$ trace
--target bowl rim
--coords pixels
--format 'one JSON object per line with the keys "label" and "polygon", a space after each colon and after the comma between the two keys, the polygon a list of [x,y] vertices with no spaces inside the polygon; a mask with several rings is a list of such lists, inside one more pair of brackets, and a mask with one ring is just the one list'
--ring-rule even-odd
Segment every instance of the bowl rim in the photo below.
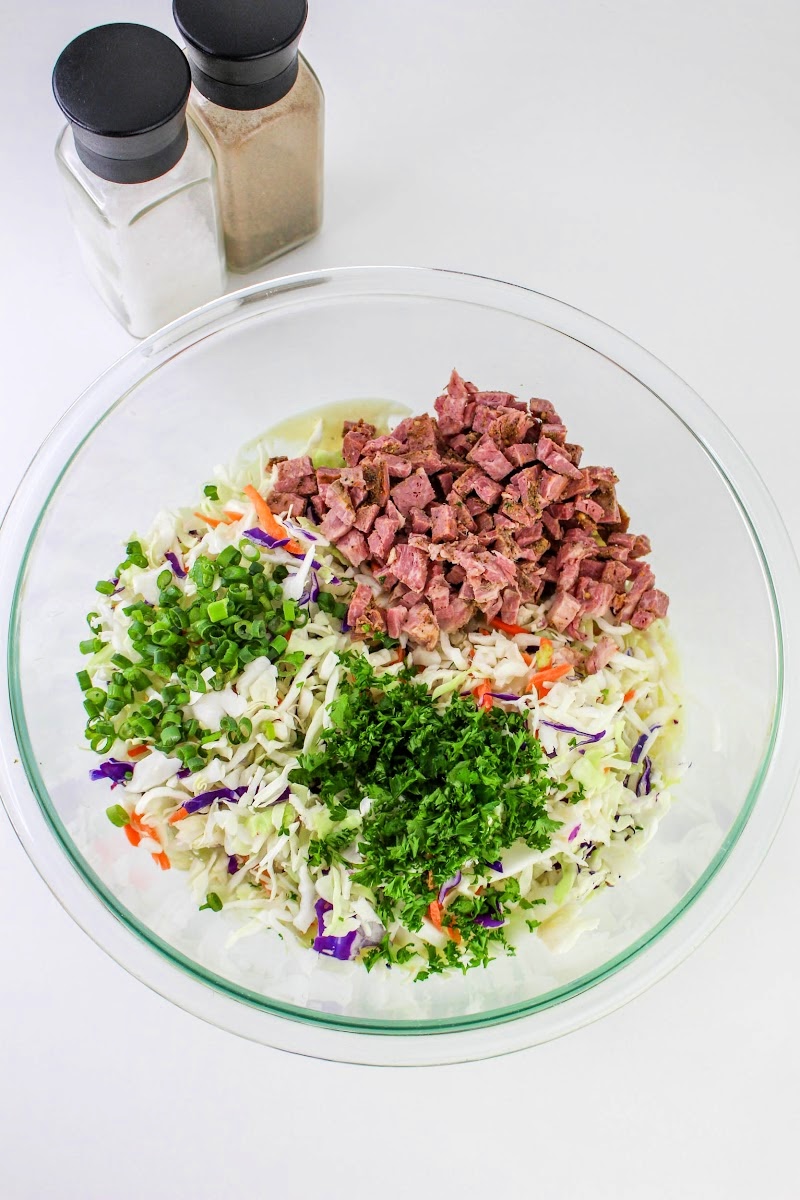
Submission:
{"label": "bowl rim", "polygon": [[[779,827],[800,768],[800,751],[785,736],[797,707],[796,672],[786,667],[797,662],[795,622],[786,616],[789,605],[797,614],[800,573],[789,536],[763,480],[725,426],[683,380],[627,336],[576,308],[524,286],[476,275],[433,268],[372,266],[335,268],[288,276],[240,289],[189,313],[132,348],[85,389],[48,435],[26,471],[0,527],[0,597],[9,614],[4,622],[9,685],[0,714],[0,788],[11,822],[34,866],[68,912],[120,964],[176,1003],[218,1024],[280,1048],[358,1062],[440,1062],[504,1053],[583,1025],[643,990],[688,954],[724,916],[752,878]],[[349,294],[425,295],[472,304],[483,303],[540,323],[600,354],[644,386],[680,420],[699,443],[726,484],[752,537],[772,609],[777,673],[775,702],[767,745],[740,812],[711,863],[668,914],[622,952],[573,981],[526,1002],[469,1015],[424,1022],[348,1018],[278,1002],[231,983],[182,954],[145,927],[107,888],[80,854],[51,803],[30,742],[20,688],[17,633],[25,571],[42,519],[66,471],[98,426],[152,372],[207,337],[286,303],[302,303],[308,290],[327,284],[356,289]],[[131,945],[138,940],[168,970],[156,970]],[[293,1024],[313,1033],[313,1049],[288,1031]],[[560,1007],[559,1021],[542,1022],[542,1016]],[[624,968],[625,987],[608,987]],[[763,817],[756,828],[751,819],[757,801]],[[242,1017],[248,1009],[257,1014],[260,1025]],[[10,752],[12,728],[20,761]],[[692,930],[685,927],[690,910],[695,913]],[[100,921],[99,905],[114,922]],[[674,937],[678,924],[686,936]]]}

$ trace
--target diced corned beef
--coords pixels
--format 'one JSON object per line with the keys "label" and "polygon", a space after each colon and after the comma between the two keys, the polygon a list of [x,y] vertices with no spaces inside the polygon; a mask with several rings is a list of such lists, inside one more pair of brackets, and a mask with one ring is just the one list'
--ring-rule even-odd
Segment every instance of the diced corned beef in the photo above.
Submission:
{"label": "diced corned beef", "polygon": [[372,439],[364,446],[361,458],[371,460],[381,454],[391,454],[395,455],[402,454],[406,448],[404,443],[393,434],[386,434]]}
{"label": "diced corned beef", "polygon": [[652,589],[643,593],[639,605],[639,609],[644,609],[654,613],[656,617],[662,618],[667,616],[669,604],[669,598],[664,592],[657,589]]}
{"label": "diced corned beef", "polygon": [[453,595],[448,605],[436,612],[436,618],[441,630],[448,634],[464,627],[474,614],[475,608],[474,604],[464,599],[462,595]]}
{"label": "diced corned beef", "polygon": [[520,528],[518,526],[515,535],[517,545],[521,548],[532,546],[540,540],[542,536],[543,526],[543,520],[526,527]]}
{"label": "diced corned beef", "polygon": [[640,630],[646,630],[656,620],[656,614],[646,609],[638,608],[631,617],[630,622],[633,627]]}
{"label": "diced corned beef", "polygon": [[459,496],[466,497],[473,489],[475,484],[480,478],[485,477],[485,473],[478,467],[473,465],[468,467],[466,471],[461,474],[454,484],[453,489]]}
{"label": "diced corned beef", "polygon": [[614,532],[609,535],[607,539],[607,545],[623,547],[629,551],[634,548],[636,541],[635,536],[624,533]]}
{"label": "diced corned beef", "polygon": [[483,434],[487,432],[497,416],[495,409],[477,404],[473,418],[470,423],[470,426],[476,433]]}
{"label": "diced corned beef", "polygon": [[484,435],[466,456],[468,460],[481,467],[492,479],[501,480],[511,473],[513,466],[488,435]]}
{"label": "diced corned beef", "polygon": [[475,519],[478,534],[486,533],[492,530],[496,524],[496,520],[490,512],[484,512],[477,515]]}
{"label": "diced corned beef", "polygon": [[522,444],[512,444],[505,449],[504,453],[514,466],[521,467],[536,460],[536,446],[526,443]]}
{"label": "diced corned beef", "polygon": [[567,433],[566,427],[561,423],[553,423],[545,422],[541,424],[540,436],[545,436],[563,448]]}
{"label": "diced corned beef", "polygon": [[354,525],[355,528],[365,534],[369,533],[373,526],[380,509],[377,504],[365,504],[357,509]]}
{"label": "diced corned beef", "polygon": [[450,440],[450,445],[453,451],[461,455],[466,456],[478,439],[478,435],[473,432],[459,434]]}
{"label": "diced corned beef", "polygon": [[519,591],[515,588],[506,588],[502,595],[502,604],[500,614],[501,619],[505,622],[513,624],[517,622],[521,600]]}
{"label": "diced corned beef", "polygon": [[589,497],[584,496],[576,499],[574,503],[574,510],[584,513],[596,522],[602,520],[604,515],[604,511],[602,507]]}
{"label": "diced corned beef", "polygon": [[459,398],[466,400],[470,397],[470,392],[467,385],[463,379],[454,368],[452,372],[446,389],[448,396]]}
{"label": "diced corned beef", "polygon": [[467,579],[460,587],[459,595],[465,602],[469,603],[473,602],[475,598],[473,588]]}
{"label": "diced corned beef", "polygon": [[464,416],[465,426],[466,430],[471,430],[475,417],[477,406],[473,398],[465,406]]}
{"label": "diced corned beef", "polygon": [[[609,560],[604,564],[595,564],[599,566],[602,565],[602,572],[599,577],[604,582],[611,584],[615,592],[623,590],[626,579],[631,575],[630,568],[625,563],[613,560]],[[589,565],[596,565],[584,563],[581,570],[588,573],[587,569]]]}
{"label": "diced corned beef", "polygon": [[399,530],[405,527],[406,521],[404,516],[392,501],[389,499],[386,505],[385,515],[392,523],[395,530]]}
{"label": "diced corned beef", "polygon": [[436,496],[428,477],[424,471],[420,469],[391,488],[391,495],[394,503],[401,513],[405,514],[409,513],[412,507],[425,508]]}
{"label": "diced corned beef", "polygon": [[397,583],[396,577],[386,568],[378,566],[375,573],[376,580],[389,592]]}
{"label": "diced corned beef", "polygon": [[319,489],[321,491],[329,484],[339,477],[343,468],[318,468],[315,472]]}
{"label": "diced corned beef", "polygon": [[307,502],[307,497],[298,495],[272,491],[267,498],[270,509],[277,514],[287,514],[297,517],[305,514]]}
{"label": "diced corned beef", "polygon": [[310,496],[318,494],[318,487],[315,475],[308,476],[297,485],[296,494]]}
{"label": "diced corned beef", "polygon": [[592,494],[592,500],[601,507],[603,512],[602,523],[615,524],[619,521],[620,514],[616,499],[614,485],[604,485],[596,488]]}
{"label": "diced corned beef", "polygon": [[556,473],[575,479],[581,478],[580,472],[564,454],[558,445],[546,436],[542,434],[537,444],[537,458]]}
{"label": "diced corned beef", "polygon": [[411,473],[413,469],[412,464],[404,458],[395,455],[387,454],[382,454],[378,457],[386,464],[390,478],[407,478]]}
{"label": "diced corned beef", "polygon": [[342,449],[342,453],[346,463],[351,467],[357,464],[365,446],[375,436],[375,426],[369,426],[364,423],[363,431],[356,427],[344,433]]}
{"label": "diced corned beef", "polygon": [[560,522],[547,511],[542,513],[542,522],[545,529],[553,542],[556,544],[561,541],[562,535],[562,528]]}
{"label": "diced corned beef", "polygon": [[381,516],[376,519],[373,529],[368,538],[368,544],[371,555],[381,563],[385,563],[394,544],[397,530],[396,524],[390,517]]}
{"label": "diced corned beef", "polygon": [[549,471],[542,471],[538,480],[538,493],[542,503],[546,505],[560,498],[564,492],[568,482],[563,475]]}
{"label": "diced corned beef", "polygon": [[602,616],[607,613],[614,595],[614,588],[609,584],[581,575],[578,580],[574,594],[581,603],[583,616]]}
{"label": "diced corned beef", "polygon": [[412,607],[408,612],[404,622],[404,631],[408,636],[410,640],[429,650],[435,649],[439,639],[439,627],[432,611],[426,603],[420,602]]}
{"label": "diced corned beef", "polygon": [[340,478],[320,489],[320,493],[334,515],[349,526],[355,523],[355,508],[347,487]]}
{"label": "diced corned beef", "polygon": [[354,628],[362,622],[368,607],[374,603],[374,596],[372,590],[365,583],[359,583],[352,595],[347,614],[347,623]]}
{"label": "diced corned beef", "polygon": [[296,492],[298,485],[310,475],[314,474],[314,470],[311,460],[307,455],[281,461],[276,465],[273,483],[273,490],[277,492],[288,493]]}
{"label": "diced corned beef", "polygon": [[455,541],[458,536],[458,526],[456,516],[451,506],[445,504],[435,506],[431,509],[432,525],[431,537],[434,542],[448,542]]}
{"label": "diced corned beef", "polygon": [[466,497],[464,503],[467,511],[474,517],[487,511],[489,506],[476,495]]}
{"label": "diced corned beef", "polygon": [[353,520],[347,521],[342,519],[338,512],[330,509],[326,514],[320,525],[320,531],[325,538],[332,542],[336,543],[353,527]]}
{"label": "diced corned beef", "polygon": [[494,505],[499,498],[503,490],[500,484],[481,471],[479,475],[475,480],[473,487],[476,494],[484,503],[490,506]]}
{"label": "diced corned beef", "polygon": [[607,666],[618,649],[616,642],[608,636],[602,636],[587,657],[586,666],[587,674],[593,674]]}
{"label": "diced corned beef", "polygon": [[524,562],[518,568],[518,585],[523,603],[537,601],[543,590],[544,584],[543,569],[532,563]]}
{"label": "diced corned beef", "polygon": [[432,519],[423,509],[414,507],[410,510],[409,519],[409,528],[412,532],[419,533],[424,533],[431,529]]}
{"label": "diced corned beef", "polygon": [[357,530],[351,528],[347,534],[337,540],[337,549],[343,553],[352,566],[357,567],[368,558],[368,551],[367,542],[363,534]]}
{"label": "diced corned beef", "polygon": [[613,469],[609,467],[589,466],[584,469],[595,486],[604,484],[614,486],[619,482],[618,477]]}
{"label": "diced corned beef", "polygon": [[388,564],[394,575],[411,590],[421,592],[425,589],[428,573],[428,561],[425,552],[414,545],[400,544],[393,547],[388,560]]}
{"label": "diced corned beef", "polygon": [[557,589],[548,611],[548,622],[551,627],[560,632],[564,631],[581,610],[581,603],[572,596]]}
{"label": "diced corned beef", "polygon": [[355,509],[358,509],[361,504],[366,500],[368,493],[366,487],[360,486],[356,487],[352,487],[348,489],[352,503]]}
{"label": "diced corned beef", "polygon": [[435,400],[434,407],[438,415],[440,433],[444,437],[452,437],[467,428],[467,422],[465,418],[465,411],[467,407],[466,397],[451,396],[444,393]]}
{"label": "diced corned beef", "polygon": [[564,445],[564,453],[576,467],[579,466],[583,453],[583,447],[577,444],[566,442]]}
{"label": "diced corned beef", "polygon": [[379,457],[373,461],[361,463],[369,501],[376,504],[383,508],[388,501],[390,488],[388,467],[385,458]]}
{"label": "diced corned beef", "polygon": [[319,494],[310,497],[310,504],[313,510],[314,517],[319,521],[322,519],[327,511],[327,507]]}
{"label": "diced corned beef", "polygon": [[454,490],[447,496],[447,502],[455,514],[460,529],[465,530],[470,533],[475,532],[477,527],[463,500],[462,500]]}
{"label": "diced corned beef", "polygon": [[575,508],[575,504],[570,501],[565,503],[554,503],[549,506],[548,511],[550,515],[559,520],[570,520],[574,516]]}
{"label": "diced corned beef", "polygon": [[562,493],[561,498],[565,500],[591,493],[596,486],[587,469],[579,469],[579,478],[573,478],[565,481],[565,486]]}
{"label": "diced corned beef", "polygon": [[643,594],[651,588],[654,582],[654,576],[650,568],[646,566],[646,569],[640,572],[634,580],[629,591],[615,596],[612,605],[612,609],[620,622],[628,622],[633,615]]}
{"label": "diced corned beef", "polygon": [[513,394],[505,392],[491,391],[476,391],[474,395],[474,399],[477,403],[497,408],[511,405],[516,398]]}
{"label": "diced corned beef", "polygon": [[495,443],[505,452],[507,448],[514,444],[524,443],[526,437],[533,426],[534,422],[527,412],[514,409],[504,409],[495,413],[495,417],[488,431]]}
{"label": "diced corned beef", "polygon": [[396,605],[388,608],[385,615],[388,635],[394,639],[400,638],[408,611],[406,607],[402,605]]}
{"label": "diced corned beef", "polygon": [[566,592],[571,591],[577,583],[580,571],[580,563],[577,561],[568,561],[558,572],[557,586],[561,590]]}
{"label": "diced corned beef", "polygon": [[437,481],[443,497],[446,497],[449,492],[453,487],[454,481],[454,476],[452,472],[447,471],[439,474]]}
{"label": "diced corned beef", "polygon": [[342,468],[337,480],[328,485],[335,488],[339,485],[346,488],[363,487],[365,483],[363,468],[357,465],[357,466]]}
{"label": "diced corned beef", "polygon": [[603,579],[604,582],[610,582],[610,580],[605,580],[603,573],[605,569],[605,565],[602,561],[594,560],[582,560],[579,574],[597,580]]}
{"label": "diced corned beef", "polygon": [[347,420],[343,420],[342,436],[346,435],[348,432],[355,431],[361,433],[371,438],[375,435],[377,431],[375,426],[367,422],[362,417],[355,421]]}
{"label": "diced corned beef", "polygon": [[540,398],[531,398],[528,405],[531,413],[535,416],[542,417],[554,423],[559,421],[558,415],[554,406],[550,401]]}
{"label": "diced corned beef", "polygon": [[[629,555],[633,559],[638,559],[651,552],[651,546],[650,539],[645,535],[638,535],[634,540],[634,544]],[[628,535],[618,535],[612,536],[630,536]]]}

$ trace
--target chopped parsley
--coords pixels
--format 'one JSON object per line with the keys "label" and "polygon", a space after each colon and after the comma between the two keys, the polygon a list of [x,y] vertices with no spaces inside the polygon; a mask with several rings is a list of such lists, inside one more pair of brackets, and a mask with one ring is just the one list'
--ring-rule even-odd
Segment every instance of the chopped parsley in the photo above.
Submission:
{"label": "chopped parsley", "polygon": [[[320,795],[333,822],[341,822],[368,797],[372,802],[359,830],[338,831],[311,843],[311,863],[332,863],[354,837],[363,860],[353,871],[353,881],[373,890],[379,915],[386,926],[398,917],[410,931],[418,930],[436,902],[440,887],[468,864],[481,865],[495,860],[518,839],[543,852],[560,823],[547,816],[545,800],[551,785],[547,762],[520,712],[478,708],[472,699],[456,698],[440,709],[425,685],[415,684],[408,668],[391,678],[377,676],[362,654],[346,653],[340,656],[346,672],[331,711],[332,725],[321,748],[302,757],[288,778]],[[418,979],[452,965],[465,968],[488,963],[490,943],[507,944],[502,927],[487,927],[479,918],[502,918],[502,904],[520,900],[517,880],[489,883],[479,897],[457,895],[441,913],[442,929],[451,935],[442,952],[428,946],[428,963]],[[367,966],[381,958],[401,961],[385,942],[368,953]]]}

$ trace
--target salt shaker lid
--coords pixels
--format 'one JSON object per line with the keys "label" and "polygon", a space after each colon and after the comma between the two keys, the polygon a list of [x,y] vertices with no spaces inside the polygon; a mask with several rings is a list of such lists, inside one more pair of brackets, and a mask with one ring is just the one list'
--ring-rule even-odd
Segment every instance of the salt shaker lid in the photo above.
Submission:
{"label": "salt shaker lid", "polygon": [[151,28],[133,23],[114,23],[93,28],[75,38],[58,57],[53,74],[53,89],[57,102],[72,126],[77,154],[93,173],[118,183],[142,183],[167,173],[181,158],[187,145],[186,108],[191,82],[189,66],[179,47],[167,36]]}
{"label": "salt shaker lid", "polygon": [[308,15],[308,0],[173,0],[173,14],[177,26],[186,41],[193,82],[203,95],[223,107],[242,110],[266,107],[281,99],[292,87],[297,77],[299,40]]}

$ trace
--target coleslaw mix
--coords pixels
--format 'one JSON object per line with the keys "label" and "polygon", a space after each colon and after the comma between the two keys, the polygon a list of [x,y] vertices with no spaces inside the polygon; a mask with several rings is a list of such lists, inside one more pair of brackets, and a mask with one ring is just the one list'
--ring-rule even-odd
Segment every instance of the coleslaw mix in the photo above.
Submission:
{"label": "coleslaw mix", "polygon": [[[114,579],[100,582],[79,680],[84,692],[89,746],[105,758],[91,777],[110,781],[114,794],[108,817],[161,867],[186,870],[199,907],[238,914],[231,940],[269,929],[295,937],[316,952],[373,966],[379,961],[406,963],[418,979],[445,968],[488,962],[487,940],[506,953],[531,934],[554,950],[568,948],[592,920],[589,898],[628,875],[670,804],[677,773],[680,707],[674,651],[663,619],[644,632],[599,618],[585,623],[585,652],[604,636],[612,638],[617,651],[596,674],[582,674],[574,640],[547,628],[546,605],[523,604],[515,627],[498,622],[441,636],[436,650],[365,639],[346,625],[347,602],[358,582],[380,591],[373,577],[350,566],[309,522],[273,517],[258,490],[269,473],[262,457],[219,472],[199,508],[160,513],[149,532],[131,543]],[[303,782],[302,763],[319,751],[336,725],[337,704],[353,679],[347,655],[359,655],[380,687],[423,686],[437,714],[463,695],[485,712],[509,713],[540,751],[546,838],[513,841],[490,862],[467,855],[447,880],[431,880],[432,902],[411,921],[386,887],[365,884],[364,832],[375,798],[364,794],[356,807],[335,808]],[[466,954],[455,913],[471,913],[487,932],[479,953]]]}

